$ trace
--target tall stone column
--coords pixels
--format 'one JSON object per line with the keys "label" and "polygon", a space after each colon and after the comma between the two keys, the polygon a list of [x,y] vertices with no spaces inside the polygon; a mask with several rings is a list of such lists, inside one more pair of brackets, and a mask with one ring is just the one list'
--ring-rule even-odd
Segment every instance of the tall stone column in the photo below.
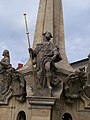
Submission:
{"label": "tall stone column", "polygon": [[63,15],[62,6],[62,0],[40,0],[38,15],[37,20],[36,28],[35,32],[34,41],[33,47],[35,48],[36,44],[40,43],[42,40],[42,33],[48,31],[50,31],[51,32],[53,36],[53,40],[52,41],[59,47],[62,58],[62,59],[63,60],[56,65],[60,68],[66,69],[65,70],[71,71],[73,70],[71,66],[69,65],[66,55],[65,48],[64,33]]}

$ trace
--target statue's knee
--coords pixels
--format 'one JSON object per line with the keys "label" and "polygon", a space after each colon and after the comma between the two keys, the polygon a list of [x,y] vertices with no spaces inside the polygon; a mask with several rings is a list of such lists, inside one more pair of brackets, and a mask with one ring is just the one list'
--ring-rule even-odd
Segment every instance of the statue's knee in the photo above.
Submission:
{"label": "statue's knee", "polygon": [[50,62],[47,62],[45,65],[45,67],[46,71],[50,71]]}

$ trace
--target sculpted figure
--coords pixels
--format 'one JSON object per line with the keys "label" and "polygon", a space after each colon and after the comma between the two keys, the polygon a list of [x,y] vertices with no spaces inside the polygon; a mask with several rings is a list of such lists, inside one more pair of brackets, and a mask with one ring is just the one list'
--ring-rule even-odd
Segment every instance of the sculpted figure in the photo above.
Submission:
{"label": "sculpted figure", "polygon": [[[10,59],[9,51],[8,50],[4,50],[2,55],[3,57],[0,62],[0,76],[1,88],[2,94],[6,93],[9,87],[10,81],[8,81],[7,76],[7,69],[11,68]],[[2,88],[2,86],[3,86],[3,87]]]}
{"label": "sculpted figure", "polygon": [[[10,63],[10,57],[9,52],[8,50],[4,50],[2,55],[4,56],[3,58],[0,62],[0,99],[1,101],[3,97],[3,101],[10,99],[8,97],[10,94],[10,98],[12,96],[15,96],[16,99],[22,102],[25,100],[26,96],[26,83],[24,78],[23,75],[14,68],[12,66]],[[4,98],[3,96],[8,96]]]}
{"label": "sculpted figure", "polygon": [[24,101],[26,97],[26,84],[25,80],[23,76],[20,72],[16,71],[15,68],[11,67],[13,68],[11,68],[7,70],[8,76],[8,80],[12,82],[11,83],[10,87],[13,92],[13,95],[17,97],[15,98],[20,101]]}
{"label": "sculpted figure", "polygon": [[86,72],[87,79],[86,84],[84,88],[84,92],[86,96],[90,99],[90,54],[89,52],[88,59],[89,57],[88,64]]}
{"label": "sculpted figure", "polygon": [[51,41],[52,36],[50,32],[46,32],[44,33],[43,34],[43,39],[41,43],[37,44],[35,49],[34,50],[30,48],[29,49],[29,53],[32,52],[33,62],[33,64],[36,64],[36,68],[38,80],[41,86],[41,87],[45,88],[43,87],[47,87],[51,88],[51,83],[53,80],[53,78],[52,77],[56,68],[55,65],[55,63],[60,61],[61,60],[62,60],[61,56],[59,52],[59,48],[53,43]]}
{"label": "sculpted figure", "polygon": [[89,53],[88,58],[89,58],[87,70],[87,84],[90,85],[90,55]]}
{"label": "sculpted figure", "polygon": [[10,62],[10,58],[9,51],[8,50],[4,50],[2,55],[3,57],[3,58],[0,62],[0,74],[6,72],[6,70],[10,68],[11,66]]}
{"label": "sculpted figure", "polygon": [[67,102],[71,102],[72,104],[72,100],[80,97],[83,90],[84,85],[85,87],[86,79],[85,68],[79,68],[79,70],[76,70],[75,73],[72,73],[69,75],[65,84],[65,97]]}

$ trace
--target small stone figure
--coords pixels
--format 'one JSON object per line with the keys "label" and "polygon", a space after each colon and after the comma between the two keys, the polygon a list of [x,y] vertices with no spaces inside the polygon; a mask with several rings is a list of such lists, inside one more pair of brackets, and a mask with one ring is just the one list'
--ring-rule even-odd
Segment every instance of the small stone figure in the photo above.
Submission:
{"label": "small stone figure", "polygon": [[86,69],[87,80],[86,84],[84,88],[84,93],[90,100],[90,54],[89,52],[88,58],[89,58],[88,62],[87,71]]}
{"label": "small stone figure", "polygon": [[[8,101],[6,100],[10,98],[8,97],[15,96],[17,100],[22,101],[24,101],[26,97],[26,83],[23,76],[20,72],[16,71],[16,69],[12,67],[12,65],[10,63],[10,57],[9,52],[8,50],[4,50],[3,54],[4,58],[0,61],[0,102],[2,102],[2,103],[6,101],[4,100]],[[5,99],[4,97],[5,95]]]}
{"label": "small stone figure", "polygon": [[[2,94],[3,94],[7,92],[9,87],[9,82],[7,78],[7,71],[6,73],[7,69],[11,68],[10,59],[9,51],[8,50],[4,50],[2,56],[4,56],[0,62],[0,77],[2,84],[1,86],[2,90],[1,88]],[[3,87],[2,88],[2,86],[3,86]]]}
{"label": "small stone figure", "polygon": [[7,72],[5,71],[11,67],[10,61],[10,57],[9,52],[8,50],[4,50],[2,56],[4,56],[2,60],[0,62],[0,74],[5,73],[3,72]]}
{"label": "small stone figure", "polygon": [[30,48],[29,49],[29,53],[32,52],[33,62],[33,64],[36,64],[36,68],[38,80],[40,85],[41,85],[42,88],[49,87],[51,90],[51,83],[53,80],[52,75],[54,75],[54,71],[56,70],[55,63],[60,61],[61,60],[62,60],[61,56],[59,52],[59,48],[53,43],[51,41],[52,36],[50,32],[47,32],[43,33],[43,39],[41,43],[37,44],[35,49],[34,50]]}
{"label": "small stone figure", "polygon": [[26,84],[25,80],[23,76],[20,72],[16,71],[15,68],[11,67],[13,68],[11,68],[7,70],[8,76],[9,81],[11,81],[10,89],[12,90],[12,95],[13,93],[14,97],[15,95],[17,100],[22,102],[23,101],[26,99]]}
{"label": "small stone figure", "polygon": [[87,83],[90,87],[90,55],[89,53],[88,58],[89,58],[87,70]]}

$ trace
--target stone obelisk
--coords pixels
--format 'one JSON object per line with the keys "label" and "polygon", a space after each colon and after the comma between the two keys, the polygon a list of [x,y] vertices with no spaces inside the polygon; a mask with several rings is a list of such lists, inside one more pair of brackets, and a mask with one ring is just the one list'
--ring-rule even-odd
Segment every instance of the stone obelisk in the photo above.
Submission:
{"label": "stone obelisk", "polygon": [[36,44],[40,43],[42,40],[42,33],[47,31],[51,32],[53,36],[53,40],[52,41],[59,47],[62,58],[62,61],[57,65],[60,69],[61,68],[71,71],[73,70],[71,66],[69,65],[66,55],[65,48],[64,33],[63,15],[62,6],[62,0],[40,0],[38,15],[37,20],[36,28],[35,32],[34,41],[33,47],[35,48]]}

